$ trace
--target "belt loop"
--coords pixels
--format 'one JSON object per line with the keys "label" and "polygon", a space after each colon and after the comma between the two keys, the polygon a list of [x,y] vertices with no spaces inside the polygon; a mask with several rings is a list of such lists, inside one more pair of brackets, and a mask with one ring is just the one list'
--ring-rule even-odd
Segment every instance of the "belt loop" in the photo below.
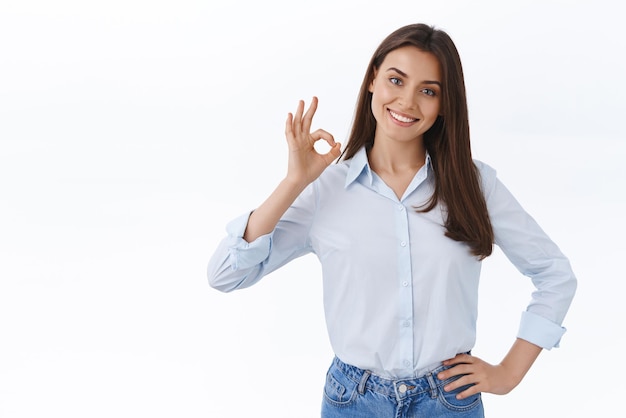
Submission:
{"label": "belt loop", "polygon": [[432,399],[436,399],[437,397],[437,387],[434,380],[432,373],[428,373],[426,376],[430,387],[431,397]]}
{"label": "belt loop", "polygon": [[364,370],[364,372],[361,378],[358,388],[358,392],[360,395],[364,395],[365,391],[365,386],[367,381],[371,374],[371,372],[367,370]]}

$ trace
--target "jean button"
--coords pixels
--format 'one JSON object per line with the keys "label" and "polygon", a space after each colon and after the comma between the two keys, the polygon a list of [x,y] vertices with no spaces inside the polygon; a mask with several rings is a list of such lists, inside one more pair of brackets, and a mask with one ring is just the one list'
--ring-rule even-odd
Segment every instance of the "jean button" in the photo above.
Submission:
{"label": "jean button", "polygon": [[406,393],[407,391],[407,386],[405,384],[401,384],[398,388],[398,391],[402,394]]}

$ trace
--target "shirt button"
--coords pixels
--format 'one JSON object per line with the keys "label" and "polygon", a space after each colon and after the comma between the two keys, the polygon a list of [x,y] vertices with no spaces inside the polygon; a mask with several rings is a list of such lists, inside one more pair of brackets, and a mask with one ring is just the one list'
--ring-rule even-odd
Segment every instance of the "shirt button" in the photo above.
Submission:
{"label": "shirt button", "polygon": [[401,384],[398,388],[398,391],[402,394],[406,393],[407,391],[407,386],[405,384]]}
{"label": "shirt button", "polygon": [[404,362],[403,363],[405,367],[409,367],[411,364],[412,363],[408,360],[404,360]]}
{"label": "shirt button", "polygon": [[405,207],[403,205],[399,205],[398,208],[399,211],[404,211]]}
{"label": "shirt button", "polygon": [[403,241],[399,244],[403,247],[407,246],[406,245],[406,243],[407,242]]}
{"label": "shirt button", "polygon": [[408,281],[404,281],[403,283],[402,281],[402,285],[405,287],[408,286]]}
{"label": "shirt button", "polygon": [[403,324],[404,327],[409,327],[411,323],[409,322],[411,321],[406,320],[408,321],[404,321]]}

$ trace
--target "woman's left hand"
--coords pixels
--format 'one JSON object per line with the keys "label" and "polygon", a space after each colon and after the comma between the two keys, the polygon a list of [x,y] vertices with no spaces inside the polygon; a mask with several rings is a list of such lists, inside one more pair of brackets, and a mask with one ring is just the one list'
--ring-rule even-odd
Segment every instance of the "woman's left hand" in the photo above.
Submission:
{"label": "woman's left hand", "polygon": [[448,384],[444,388],[445,391],[451,391],[467,385],[473,385],[457,395],[457,399],[463,399],[480,392],[484,392],[502,395],[508,393],[520,383],[521,379],[515,379],[515,373],[509,370],[502,364],[496,365],[492,365],[484,361],[477,357],[467,354],[458,354],[454,358],[444,361],[443,366],[454,366],[437,374],[438,379],[443,380],[457,376],[461,376],[460,378]]}

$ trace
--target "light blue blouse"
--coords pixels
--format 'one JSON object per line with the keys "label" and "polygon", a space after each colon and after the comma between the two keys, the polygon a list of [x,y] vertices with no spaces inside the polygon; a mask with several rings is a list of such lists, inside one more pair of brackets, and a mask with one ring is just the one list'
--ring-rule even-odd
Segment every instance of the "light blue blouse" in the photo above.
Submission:
{"label": "light blue blouse", "polygon": [[[413,209],[425,203],[433,192],[434,182],[430,159],[417,173],[401,199],[370,169],[364,148],[351,159],[328,167],[316,181],[309,185],[282,217],[274,231],[249,243],[242,239],[249,216],[249,212],[228,223],[226,235],[209,261],[208,272],[210,286],[225,292],[250,286],[291,260],[309,253],[317,254],[322,269],[325,318],[333,352],[343,361],[383,377],[397,379],[422,376],[458,353],[470,351],[475,344],[479,277],[482,263],[471,254],[467,245],[444,236],[445,206],[441,205],[424,214]],[[518,337],[547,349],[557,346],[566,329],[561,326],[576,289],[576,279],[567,258],[497,178],[495,170],[480,161],[475,161],[481,176],[482,186],[495,235],[495,242],[520,272],[531,279],[535,287],[530,304],[522,315]]]}

